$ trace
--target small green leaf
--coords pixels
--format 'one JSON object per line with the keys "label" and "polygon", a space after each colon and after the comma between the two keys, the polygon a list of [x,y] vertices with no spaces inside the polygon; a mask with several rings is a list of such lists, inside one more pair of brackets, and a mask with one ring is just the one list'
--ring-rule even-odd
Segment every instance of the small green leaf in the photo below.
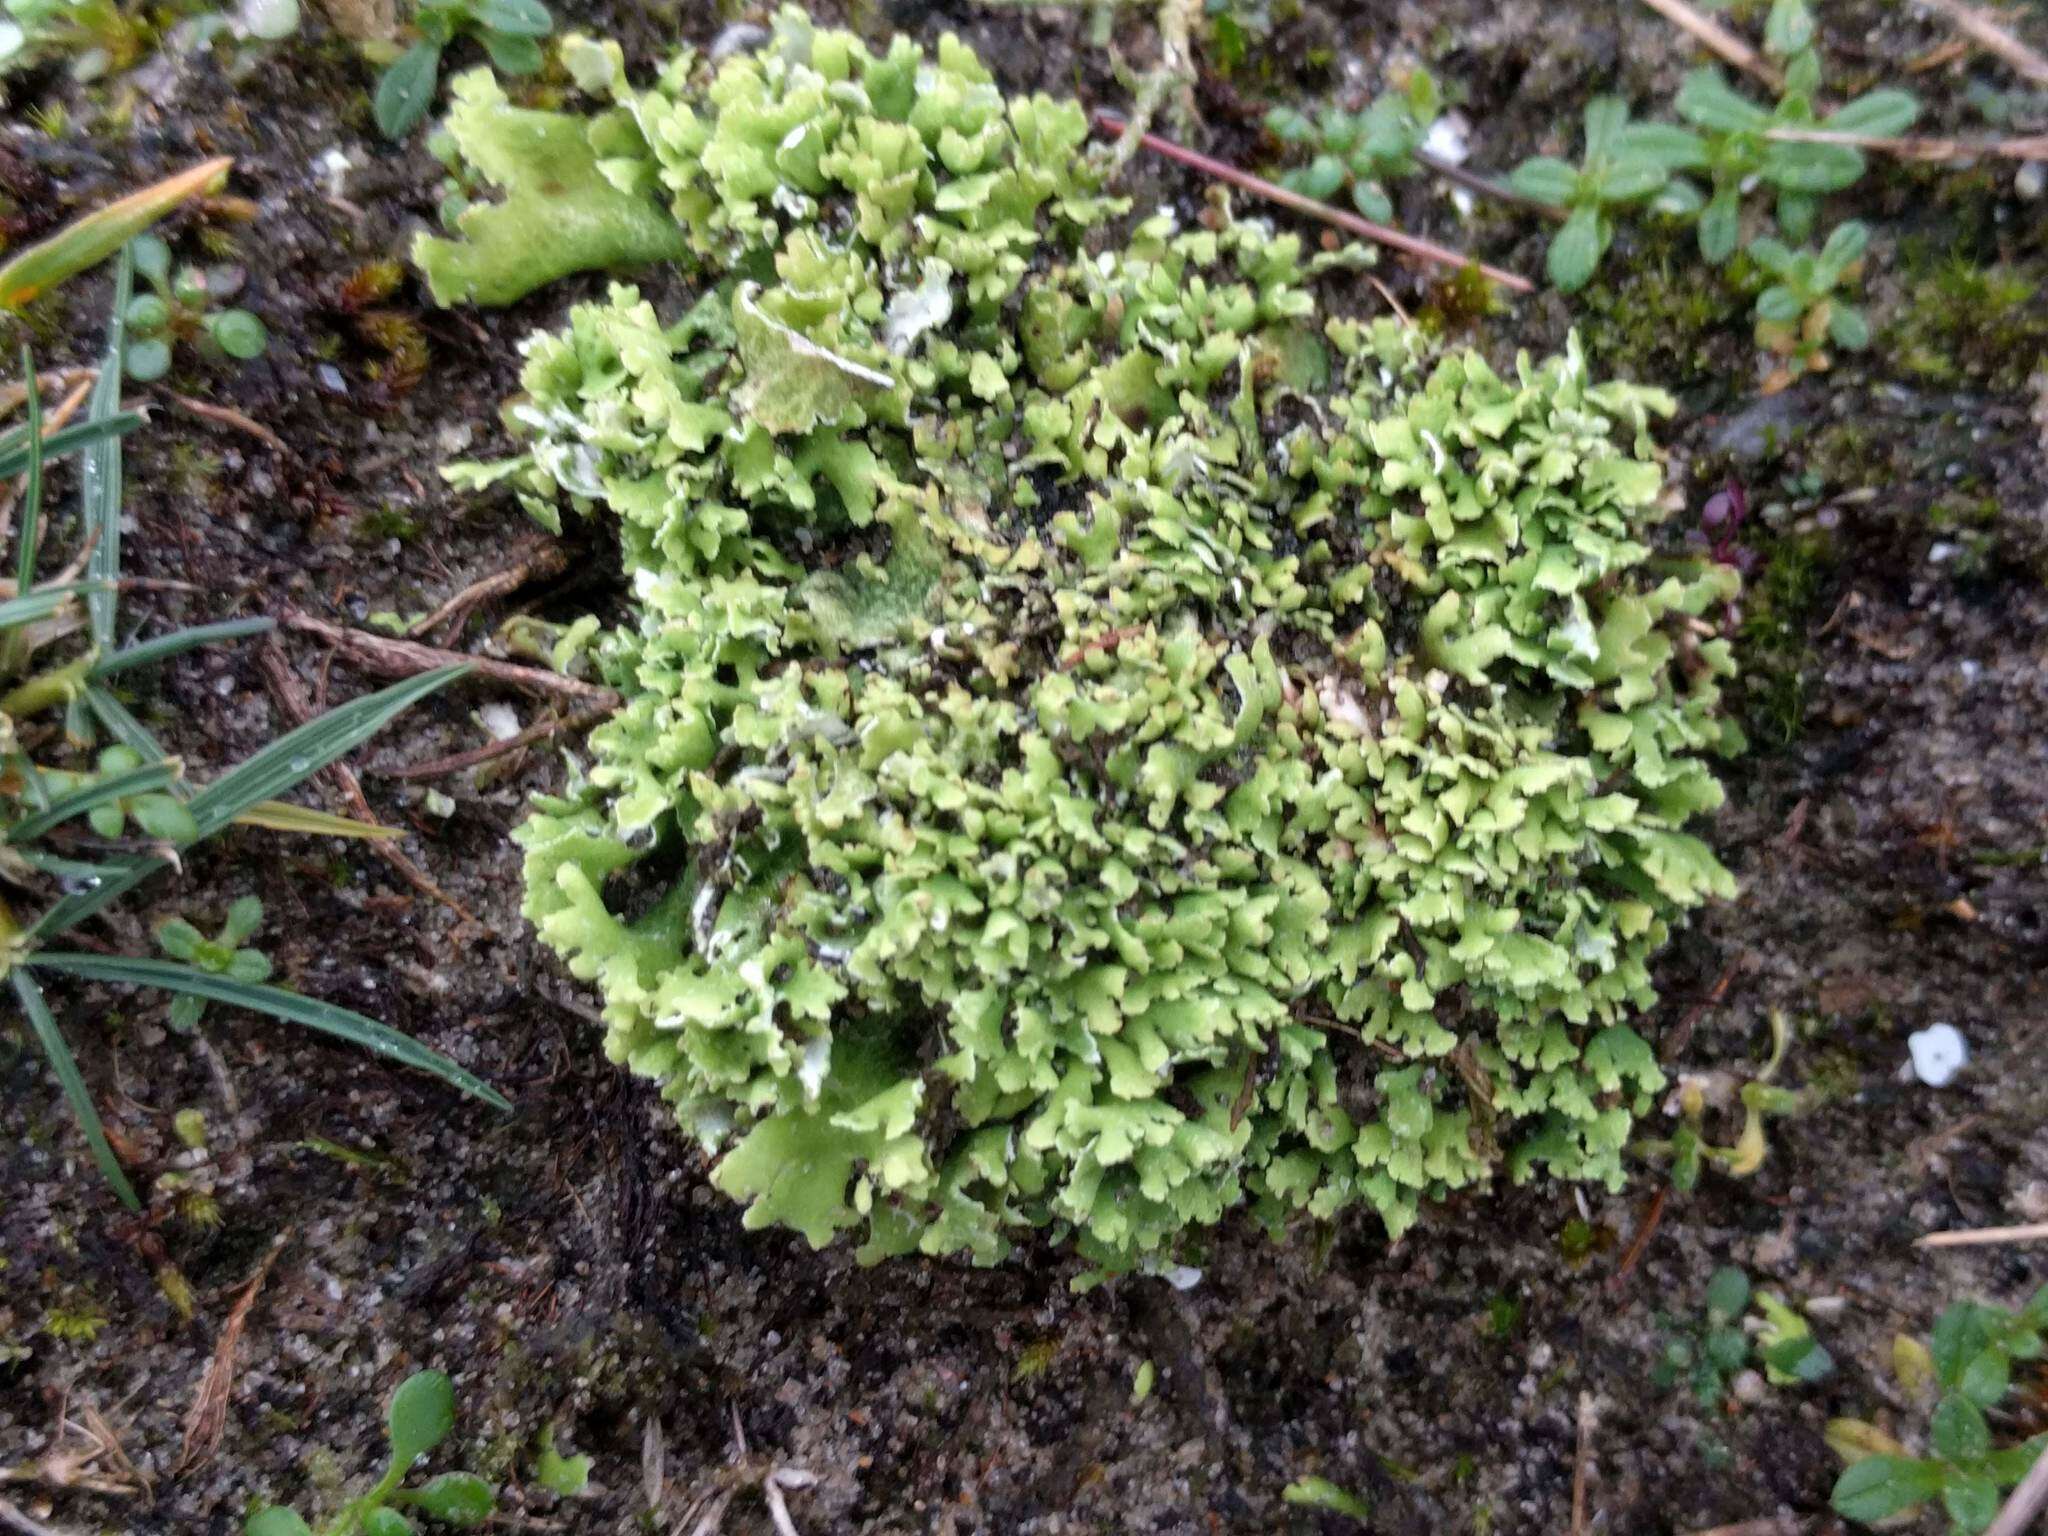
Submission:
{"label": "small green leaf", "polygon": [[1911,127],[1919,115],[1919,103],[1911,93],[1899,89],[1887,88],[1870,92],[1849,102],[1828,116],[1823,126],[1832,131],[1882,138],[1900,136]]}
{"label": "small green leaf", "polygon": [[503,74],[518,76],[532,75],[539,72],[545,61],[540,45],[531,37],[487,29],[482,35],[482,40],[494,66]]}
{"label": "small green leaf", "polygon": [[441,53],[441,47],[428,41],[412,46],[388,68],[378,82],[373,103],[375,122],[386,137],[393,140],[403,139],[423,119],[431,104],[437,87]]}
{"label": "small green leaf", "polygon": [[534,1479],[559,1496],[568,1497],[580,1494],[587,1485],[593,1461],[589,1455],[565,1457],[556,1448],[553,1425],[548,1425],[542,1430]]}
{"label": "small green leaf", "polygon": [[1748,1277],[1739,1267],[1727,1266],[1716,1271],[1708,1285],[1706,1299],[1710,1314],[1725,1321],[1731,1321],[1740,1316],[1747,1308],[1751,1289]]}
{"label": "small green leaf", "polygon": [[1960,1393],[1952,1393],[1941,1400],[1933,1415],[1930,1428],[1930,1442],[1937,1453],[1951,1462],[1970,1462],[1987,1454],[1990,1448],[1990,1431],[1982,1410],[1976,1403]]}
{"label": "small green leaf", "polygon": [[273,1505],[259,1511],[247,1519],[244,1526],[244,1536],[313,1536],[311,1529],[297,1513],[288,1507]]}
{"label": "small green leaf", "polygon": [[1776,324],[1793,324],[1804,314],[1804,307],[1796,293],[1787,285],[1779,284],[1765,289],[1758,297],[1755,307],[1755,313],[1759,319]]}
{"label": "small green leaf", "polygon": [[138,383],[150,383],[159,380],[169,373],[173,355],[172,348],[169,342],[160,338],[148,338],[135,342],[126,349],[124,366],[128,377]]}
{"label": "small green leaf", "polygon": [[1870,338],[1868,322],[1862,311],[1854,306],[1838,304],[1831,311],[1828,329],[1830,340],[1837,346],[1847,350],[1860,350],[1868,345]]}
{"label": "small green leaf", "polygon": [[1701,127],[1722,132],[1758,131],[1769,122],[1769,114],[1734,91],[1717,68],[1709,66],[1693,70],[1686,76],[1673,104],[1681,116]]}
{"label": "small green leaf", "polygon": [[1702,212],[1698,227],[1698,240],[1702,258],[1717,265],[1729,259],[1737,246],[1740,230],[1740,200],[1735,188],[1726,188],[1717,191]]}
{"label": "small green leaf", "polygon": [[1978,1472],[1952,1471],[1946,1479],[1942,1491],[1942,1502],[1957,1531],[1966,1536],[1975,1536],[1986,1529],[1997,1515],[2000,1501],[1999,1490],[1991,1478]]}
{"label": "small green leaf", "polygon": [[410,1521],[396,1511],[385,1507],[378,1507],[370,1510],[362,1516],[360,1529],[363,1536],[412,1536],[414,1529]]}
{"label": "small green leaf", "polygon": [[1829,1503],[1836,1513],[1863,1524],[1871,1524],[1918,1507],[1940,1491],[1943,1479],[1937,1465],[1901,1456],[1878,1455],[1869,1457],[1846,1468],[1835,1484]]}
{"label": "small green leaf", "polygon": [[1322,1477],[1305,1477],[1289,1484],[1282,1491],[1283,1501],[1289,1504],[1324,1509],[1362,1521],[1370,1518],[1370,1505],[1363,1499]]}
{"label": "small green leaf", "polygon": [[1957,1388],[1962,1397],[1979,1407],[1988,1408],[1999,1402],[2004,1396],[2010,1384],[2010,1361],[2004,1350],[1993,1347],[1985,1350],[1976,1355],[1965,1368]]}
{"label": "small green leaf", "polygon": [[494,1508],[494,1492],[490,1484],[472,1473],[452,1472],[438,1476],[419,1489],[403,1495],[404,1501],[434,1520],[458,1527],[474,1526],[489,1518]]}
{"label": "small green leaf", "polygon": [[1602,234],[1600,216],[1596,208],[1582,205],[1574,210],[1553,238],[1548,251],[1546,270],[1552,282],[1563,291],[1570,292],[1583,287],[1597,268],[1602,248]]}
{"label": "small green leaf", "polygon": [[1521,162],[1510,175],[1509,185],[1523,195],[1554,206],[1563,206],[1571,200],[1578,184],[1578,172],[1564,161],[1551,157],[1537,157]]}
{"label": "small green leaf", "polygon": [[480,0],[471,12],[478,24],[495,31],[532,38],[545,36],[552,30],[553,20],[545,5],[538,0]]}
{"label": "small green leaf", "polygon": [[262,355],[268,347],[268,333],[261,319],[246,309],[232,308],[207,317],[206,328],[214,341],[229,357],[246,361]]}
{"label": "small green leaf", "polygon": [[1809,46],[1814,38],[1815,26],[1812,14],[1804,0],[1774,0],[1765,28],[1765,48],[1779,58],[1788,58]]}
{"label": "small green leaf", "polygon": [[387,1413],[387,1436],[390,1444],[392,1466],[408,1470],[453,1430],[455,1406],[452,1383],[446,1374],[435,1370],[422,1370],[404,1380],[394,1394]]}

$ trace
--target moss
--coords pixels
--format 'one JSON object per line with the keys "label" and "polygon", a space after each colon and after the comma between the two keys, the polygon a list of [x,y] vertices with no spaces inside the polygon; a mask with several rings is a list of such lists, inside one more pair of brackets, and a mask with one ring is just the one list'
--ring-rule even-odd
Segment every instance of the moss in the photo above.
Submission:
{"label": "moss", "polygon": [[2048,358],[2048,303],[2041,299],[2043,270],[2040,266],[1978,265],[1958,256],[1942,260],[1916,282],[1882,342],[1895,368],[1919,378],[1941,384],[1969,383],[2003,391],[2021,391]]}
{"label": "moss", "polygon": [[1739,252],[1718,277],[1703,269],[1690,231],[1665,221],[1642,221],[1635,227],[1633,244],[1610,254],[1599,278],[1576,296],[1576,321],[1590,353],[1606,368],[1622,376],[1644,378],[1688,377],[1724,366],[1727,339],[1742,336],[1747,329],[1739,296],[1755,283],[1753,264]]}
{"label": "moss", "polygon": [[1809,679],[1814,667],[1812,630],[1827,618],[1821,609],[1835,563],[1834,539],[1823,531],[1792,532],[1756,545],[1761,565],[1746,591],[1737,643],[1742,675],[1733,692],[1740,718],[1753,741],[1771,748],[1786,749],[1801,737],[1807,712]]}

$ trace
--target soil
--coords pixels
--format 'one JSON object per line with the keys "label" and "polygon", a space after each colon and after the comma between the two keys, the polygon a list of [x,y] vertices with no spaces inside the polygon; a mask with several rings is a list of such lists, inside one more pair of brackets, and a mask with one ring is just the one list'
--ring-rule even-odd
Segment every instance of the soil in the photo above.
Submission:
{"label": "soil", "polygon": [[[492,1477],[506,1530],[687,1530],[724,1500],[723,1531],[773,1530],[760,1482],[776,1467],[816,1478],[785,1496],[797,1530],[817,1532],[1556,1532],[1831,1531],[1829,1417],[1872,1418],[1917,1443],[1926,1423],[1889,1376],[1890,1343],[1963,1295],[2016,1303],[2048,1279],[2043,1245],[1918,1251],[1919,1233],[2048,1218],[2048,393],[2044,206],[1992,165],[1881,167],[1828,211],[1871,221],[1871,350],[1766,396],[1741,290],[1647,220],[1627,226],[1595,288],[1571,301],[1547,292],[1475,323],[1472,339],[1499,357],[1557,346],[1576,321],[1602,370],[1666,384],[1685,406],[1668,433],[1676,501],[1691,509],[1732,476],[1755,507],[1739,708],[1754,740],[1710,834],[1742,885],[1666,951],[1654,1031],[1667,1060],[1740,1080],[1765,1058],[1774,1011],[1795,1035],[1782,1078],[1811,1103],[1771,1125],[1762,1169],[1676,1194],[1653,1163],[1617,1195],[1538,1184],[1450,1201],[1394,1247],[1364,1215],[1270,1239],[1242,1218],[1205,1237],[1192,1287],[1130,1277],[1076,1294],[1074,1261],[1043,1247],[992,1270],[910,1259],[869,1270],[782,1232],[746,1233],[648,1089],[602,1061],[591,1000],[524,932],[511,827],[563,770],[553,747],[427,784],[382,773],[477,746],[484,706],[539,720],[546,700],[469,682],[414,709],[355,759],[372,805],[441,894],[419,890],[363,844],[238,831],[129,903],[96,940],[137,955],[174,909],[205,923],[253,891],[280,979],[403,1027],[512,1096],[509,1116],[287,1027],[214,1011],[196,1037],[168,1033],[159,1001],[83,988],[60,995],[62,1016],[138,1186],[174,1171],[212,1199],[211,1225],[168,1198],[131,1220],[92,1171],[44,1062],[15,1030],[0,1037],[0,1493],[57,1531],[232,1533],[262,1500],[329,1512],[380,1463],[382,1403],[408,1372],[432,1364],[454,1375],[460,1423],[433,1463]],[[433,311],[411,277],[384,299],[364,272],[434,216],[440,171],[421,143],[387,145],[368,121],[369,68],[310,15],[299,39],[263,55],[159,59],[89,92],[48,71],[17,84],[16,104],[69,107],[55,137],[21,119],[0,141],[16,240],[208,153],[233,154],[237,197],[182,219],[180,241],[225,237],[274,340],[266,358],[235,371],[188,356],[171,387],[245,414],[262,434],[184,410],[165,386],[131,454],[130,571],[192,586],[128,599],[144,628],[298,608],[343,624],[424,612],[543,541],[513,506],[444,489],[438,465],[492,447],[521,337],[598,284],[569,281],[507,312]],[[1226,75],[1207,54],[1191,141],[1255,165],[1265,104],[1367,96],[1393,67],[1423,61],[1458,87],[1478,166],[1575,146],[1577,108],[1596,91],[1667,102],[1693,51],[1646,7],[1506,0],[1351,0],[1286,16]],[[1722,1264],[1809,1308],[1837,1370],[1804,1389],[1744,1381],[1711,1403],[1656,1380],[1656,1361]],[[2048,109],[1991,56],[1934,54],[1949,35],[1904,6],[1825,5],[1824,47],[1848,92],[1923,60],[1924,132],[1985,132],[1985,99],[2038,133]],[[1010,86],[1128,100],[1079,11],[907,1],[850,17],[865,33],[962,31]],[[143,683],[136,707],[197,765],[236,761],[284,726],[253,644],[184,656]],[[453,643],[482,650],[515,613],[564,618],[619,602],[601,530],[570,529],[567,569],[483,606]],[[1463,221],[1438,183],[1411,181],[1396,200],[1403,225],[1540,274],[1538,221],[1485,207]],[[574,18],[645,66],[678,37],[704,45],[728,19],[711,8],[595,6]],[[31,316],[43,364],[89,362],[106,301],[102,276]],[[1906,1072],[1908,1034],[1945,1021],[1969,1040],[1969,1066],[1941,1090]],[[307,695],[339,701],[367,681],[304,635],[276,641]],[[589,1488],[565,1499],[534,1481],[546,1429],[594,1462]],[[1302,1478],[1324,1478],[1371,1505],[1365,1522],[1282,1499]],[[232,1362],[217,1439],[188,1425],[215,1356]],[[1383,266],[1404,306],[1461,313],[1432,275]],[[1140,197],[1198,205],[1195,180],[1141,161]],[[1137,63],[1157,51],[1148,13],[1126,11],[1116,39]],[[207,1151],[186,1151],[171,1118],[201,1110]],[[166,1293],[166,1266],[192,1287],[190,1319]],[[1332,302],[1380,302],[1352,278]],[[79,1460],[101,1429],[119,1448]]]}

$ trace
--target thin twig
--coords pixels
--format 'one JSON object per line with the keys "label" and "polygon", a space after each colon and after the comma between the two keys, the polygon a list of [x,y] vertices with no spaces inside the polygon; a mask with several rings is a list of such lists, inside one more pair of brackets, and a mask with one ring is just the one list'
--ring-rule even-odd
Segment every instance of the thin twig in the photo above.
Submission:
{"label": "thin twig", "polygon": [[[1153,134],[1144,133],[1140,140],[1147,148],[1209,176],[1419,260],[1458,269],[1473,266],[1499,285],[1518,293],[1533,292],[1534,284],[1517,274],[1478,261],[1466,253],[1380,225]],[[1094,123],[1106,132],[1119,133],[1126,127],[1125,119],[1114,113],[1098,109],[1094,114]]]}
{"label": "thin twig", "polygon": [[1826,129],[1773,128],[1763,136],[1777,141],[1844,145],[1915,161],[1948,161],[1989,157],[2028,161],[2048,161],[2048,134],[1999,139],[1952,139],[1873,136]]}
{"label": "thin twig", "polygon": [[[66,367],[41,371],[37,376],[37,390],[45,394],[61,390],[69,390],[82,383],[88,389],[97,378],[98,369],[94,367]],[[4,418],[26,403],[28,386],[23,382],[0,387],[0,418]],[[47,433],[51,428],[46,420],[43,427]]]}
{"label": "thin twig", "polygon": [[1917,1240],[1915,1246],[1923,1249],[1987,1245],[2048,1240],[2048,1222],[2012,1226],[1945,1231],[1927,1234]]}
{"label": "thin twig", "polygon": [[1749,44],[1683,0],[1643,0],[1644,4],[1691,35],[1726,62],[1753,75],[1776,91],[1782,88],[1782,74]]}
{"label": "thin twig", "polygon": [[270,428],[239,411],[173,392],[166,392],[168,398],[181,408],[203,419],[234,429],[257,439],[281,455],[288,455],[289,450],[283,440]]}
{"label": "thin twig", "polygon": [[2027,1475],[2010,1495],[1995,1521],[1984,1531],[1984,1536],[2021,1536],[2031,1525],[2034,1517],[2048,1504],[2048,1452],[2044,1452],[2037,1459]]}
{"label": "thin twig", "polygon": [[558,540],[529,547],[513,565],[468,585],[407,630],[408,638],[424,638],[445,624],[456,629],[471,609],[492,598],[508,594],[537,577],[555,574],[567,564],[567,552]]}
{"label": "thin twig", "polygon": [[1593,1394],[1582,1391],[1578,1397],[1577,1420],[1577,1435],[1572,1492],[1572,1536],[1585,1536],[1588,1521],[1587,1498],[1593,1416]]}
{"label": "thin twig", "polygon": [[1610,1294],[1619,1290],[1626,1282],[1643,1257],[1660,1224],[1669,1193],[1669,1186],[1657,1189],[1649,1203],[1636,1235],[1618,1266],[1605,1284]]}
{"label": "thin twig", "polygon": [[1796,1536],[1805,1529],[1805,1522],[1792,1517],[1772,1516],[1729,1524],[1689,1533],[1689,1536]]}
{"label": "thin twig", "polygon": [[[273,636],[258,652],[257,661],[281,710],[297,724],[304,724],[314,713]],[[376,853],[420,893],[446,906],[464,920],[490,930],[391,842],[379,839],[370,844]],[[357,819],[376,826],[375,816],[353,771],[338,760],[323,769]]]}
{"label": "thin twig", "polygon": [[2005,60],[2023,78],[2036,85],[2048,85],[2048,58],[2004,29],[1988,14],[1959,0],[1921,0],[1930,8],[1944,16],[1958,30],[1979,46]]}
{"label": "thin twig", "polygon": [[564,717],[551,717],[513,735],[472,750],[398,768],[371,771],[379,777],[397,780],[418,780],[435,778],[467,770],[514,752],[565,730],[573,730],[594,722],[609,712],[607,707],[592,707]]}
{"label": "thin twig", "polygon": [[235,1354],[249,1313],[268,1274],[288,1241],[282,1236],[272,1246],[238,1296],[226,1320],[187,1417],[182,1449],[173,1469],[174,1478],[210,1456],[215,1449],[224,1430],[233,1387]]}
{"label": "thin twig", "polygon": [[1475,173],[1458,164],[1417,148],[1411,155],[1416,163],[1433,174],[1484,197],[1506,204],[1523,208],[1548,218],[1562,220],[1568,216],[1567,209],[1523,193],[1506,184]]}
{"label": "thin twig", "polygon": [[347,654],[358,666],[385,677],[409,677],[447,665],[466,665],[477,675],[536,692],[563,695],[591,705],[615,709],[621,698],[612,690],[551,671],[365,632],[320,619],[288,606],[278,616],[282,627],[321,638]]}

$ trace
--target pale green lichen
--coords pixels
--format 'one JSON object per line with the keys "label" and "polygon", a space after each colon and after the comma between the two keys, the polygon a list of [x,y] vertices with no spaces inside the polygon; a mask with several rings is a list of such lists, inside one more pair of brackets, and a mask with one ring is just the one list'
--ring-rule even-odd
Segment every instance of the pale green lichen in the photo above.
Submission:
{"label": "pale green lichen", "polygon": [[578,43],[579,74],[619,100],[589,128],[610,186],[663,203],[689,242],[699,298],[677,318],[625,287],[526,344],[518,458],[457,476],[508,483],[544,519],[562,505],[618,519],[635,614],[590,653],[627,702],[591,739],[592,763],[522,827],[531,920],[603,998],[609,1055],[659,1082],[752,1226],[785,1223],[819,1244],[857,1227],[869,1257],[917,1249],[997,1260],[1022,1229],[1054,1228],[1103,1267],[1129,1267],[1246,1202],[1267,1222],[1369,1202],[1398,1235],[1424,1199],[1507,1172],[1620,1184],[1624,1143],[1665,1079],[1633,1021],[1654,1001],[1648,965],[1676,916],[1732,883],[1688,823],[1722,798],[1701,754],[1737,744],[1717,710],[1730,648],[1703,617],[1733,593],[1726,568],[1654,560],[1643,539],[1662,489],[1646,423],[1671,405],[1659,392],[1591,381],[1579,351],[1500,376],[1472,353],[1431,360],[1419,332],[1320,316],[1300,242],[1248,221],[1189,231],[1160,214],[1113,240],[1074,104],[1003,96],[962,44],[882,53],[786,15],[768,51],[703,70],[685,55],[643,94],[602,47]]}

